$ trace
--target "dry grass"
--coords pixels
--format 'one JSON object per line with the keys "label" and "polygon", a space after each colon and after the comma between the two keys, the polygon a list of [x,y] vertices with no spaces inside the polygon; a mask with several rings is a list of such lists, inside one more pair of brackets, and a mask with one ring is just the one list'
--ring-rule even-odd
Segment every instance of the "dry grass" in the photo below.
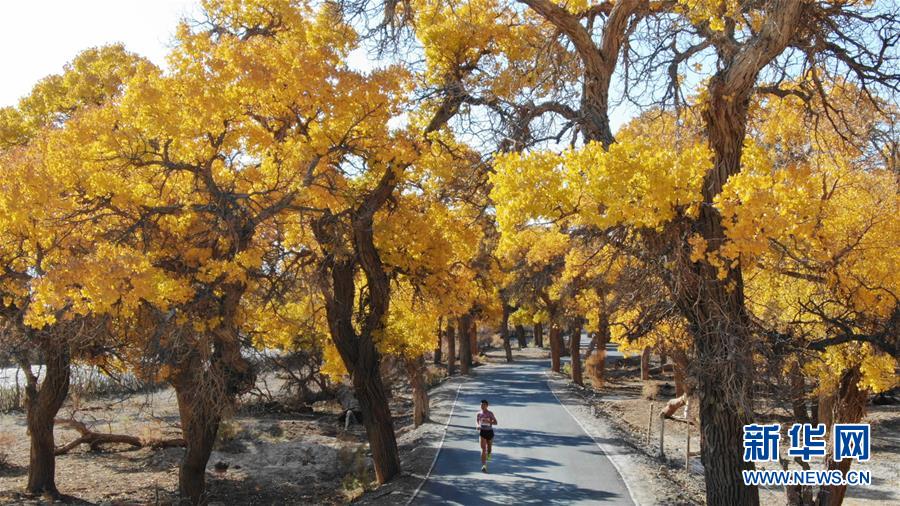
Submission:
{"label": "dry grass", "polygon": [[18,389],[14,387],[0,387],[0,413],[5,413],[15,411],[22,408],[22,404],[24,392],[22,388]]}
{"label": "dry grass", "polygon": [[604,387],[604,368],[605,352],[597,351],[595,353],[591,354],[585,362],[585,372],[593,387],[598,389]]}
{"label": "dry grass", "polygon": [[660,398],[660,388],[659,384],[655,380],[643,381],[642,392],[642,398],[649,400],[655,400]]}
{"label": "dry grass", "polygon": [[7,468],[10,465],[9,460],[9,456],[6,450],[11,447],[15,441],[15,439],[11,434],[4,432],[0,432],[0,470]]}

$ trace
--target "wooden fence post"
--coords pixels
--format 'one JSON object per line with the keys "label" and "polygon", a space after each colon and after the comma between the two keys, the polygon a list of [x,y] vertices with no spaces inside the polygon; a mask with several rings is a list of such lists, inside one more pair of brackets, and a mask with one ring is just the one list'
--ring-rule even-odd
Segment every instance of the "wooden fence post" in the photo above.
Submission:
{"label": "wooden fence post", "polygon": [[659,418],[660,420],[659,445],[660,446],[659,451],[659,459],[665,460],[664,438],[665,428],[665,418],[661,413]]}
{"label": "wooden fence post", "polygon": [[690,473],[690,442],[691,426],[689,422],[687,425],[686,439],[685,460],[685,469]]}

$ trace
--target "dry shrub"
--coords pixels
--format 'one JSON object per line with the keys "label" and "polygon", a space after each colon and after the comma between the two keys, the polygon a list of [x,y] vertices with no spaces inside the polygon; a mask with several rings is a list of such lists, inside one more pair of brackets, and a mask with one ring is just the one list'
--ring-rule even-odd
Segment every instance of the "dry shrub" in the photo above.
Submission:
{"label": "dry shrub", "polygon": [[604,387],[604,370],[605,352],[599,350],[591,354],[585,362],[585,373],[589,379],[593,387],[598,389]]}
{"label": "dry shrub", "polygon": [[22,406],[22,402],[24,394],[23,389],[18,389],[14,387],[0,387],[0,413],[10,412],[20,410]]}
{"label": "dry shrub", "polygon": [[370,486],[375,478],[374,469],[373,465],[370,459],[366,457],[365,445],[347,445],[339,448],[337,455],[337,464],[339,472],[343,472],[342,485],[343,494],[351,501],[361,496]]}
{"label": "dry shrub", "polygon": [[12,445],[16,441],[12,434],[7,433],[3,432],[0,435],[0,469],[4,469],[10,466],[8,450]]}
{"label": "dry shrub", "polygon": [[657,382],[653,381],[644,381],[642,389],[642,398],[649,400],[654,400],[660,398],[660,386]]}
{"label": "dry shrub", "polygon": [[429,365],[426,369],[425,374],[425,378],[426,388],[430,388],[440,383],[443,379],[447,377],[447,373],[446,369],[440,368],[436,366]]}

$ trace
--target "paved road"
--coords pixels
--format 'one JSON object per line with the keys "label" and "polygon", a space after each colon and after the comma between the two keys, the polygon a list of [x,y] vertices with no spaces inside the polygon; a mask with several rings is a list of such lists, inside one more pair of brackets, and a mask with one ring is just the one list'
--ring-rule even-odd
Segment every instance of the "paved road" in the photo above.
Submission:
{"label": "paved road", "polygon": [[[514,364],[486,366],[470,381],[462,385],[441,452],[430,475],[412,504],[604,504],[627,505],[633,504],[623,481],[602,451],[559,403],[547,385],[544,372],[550,366],[547,360],[528,360],[520,357]],[[481,398],[487,398],[498,421],[489,474],[480,472],[480,449],[475,420]]]}

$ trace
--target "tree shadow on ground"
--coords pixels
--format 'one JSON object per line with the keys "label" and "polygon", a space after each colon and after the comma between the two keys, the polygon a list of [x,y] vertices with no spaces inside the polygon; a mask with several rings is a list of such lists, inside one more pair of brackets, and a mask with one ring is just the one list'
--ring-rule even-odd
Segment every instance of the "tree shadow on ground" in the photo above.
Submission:
{"label": "tree shadow on ground", "polygon": [[0,477],[16,477],[26,475],[28,470],[27,467],[14,464],[7,464],[3,465],[0,465]]}
{"label": "tree shadow on ground", "polygon": [[[630,504],[630,499],[613,492],[583,488],[573,484],[533,475],[534,470],[560,464],[540,459],[527,458],[523,459],[506,459],[504,464],[496,463],[490,473],[503,477],[498,480],[481,480],[473,479],[471,471],[464,474],[450,475],[442,474],[439,480],[429,479],[413,504],[462,504],[466,505],[485,504],[571,504],[577,502],[607,503],[614,504]],[[515,477],[510,481],[507,477]]]}

